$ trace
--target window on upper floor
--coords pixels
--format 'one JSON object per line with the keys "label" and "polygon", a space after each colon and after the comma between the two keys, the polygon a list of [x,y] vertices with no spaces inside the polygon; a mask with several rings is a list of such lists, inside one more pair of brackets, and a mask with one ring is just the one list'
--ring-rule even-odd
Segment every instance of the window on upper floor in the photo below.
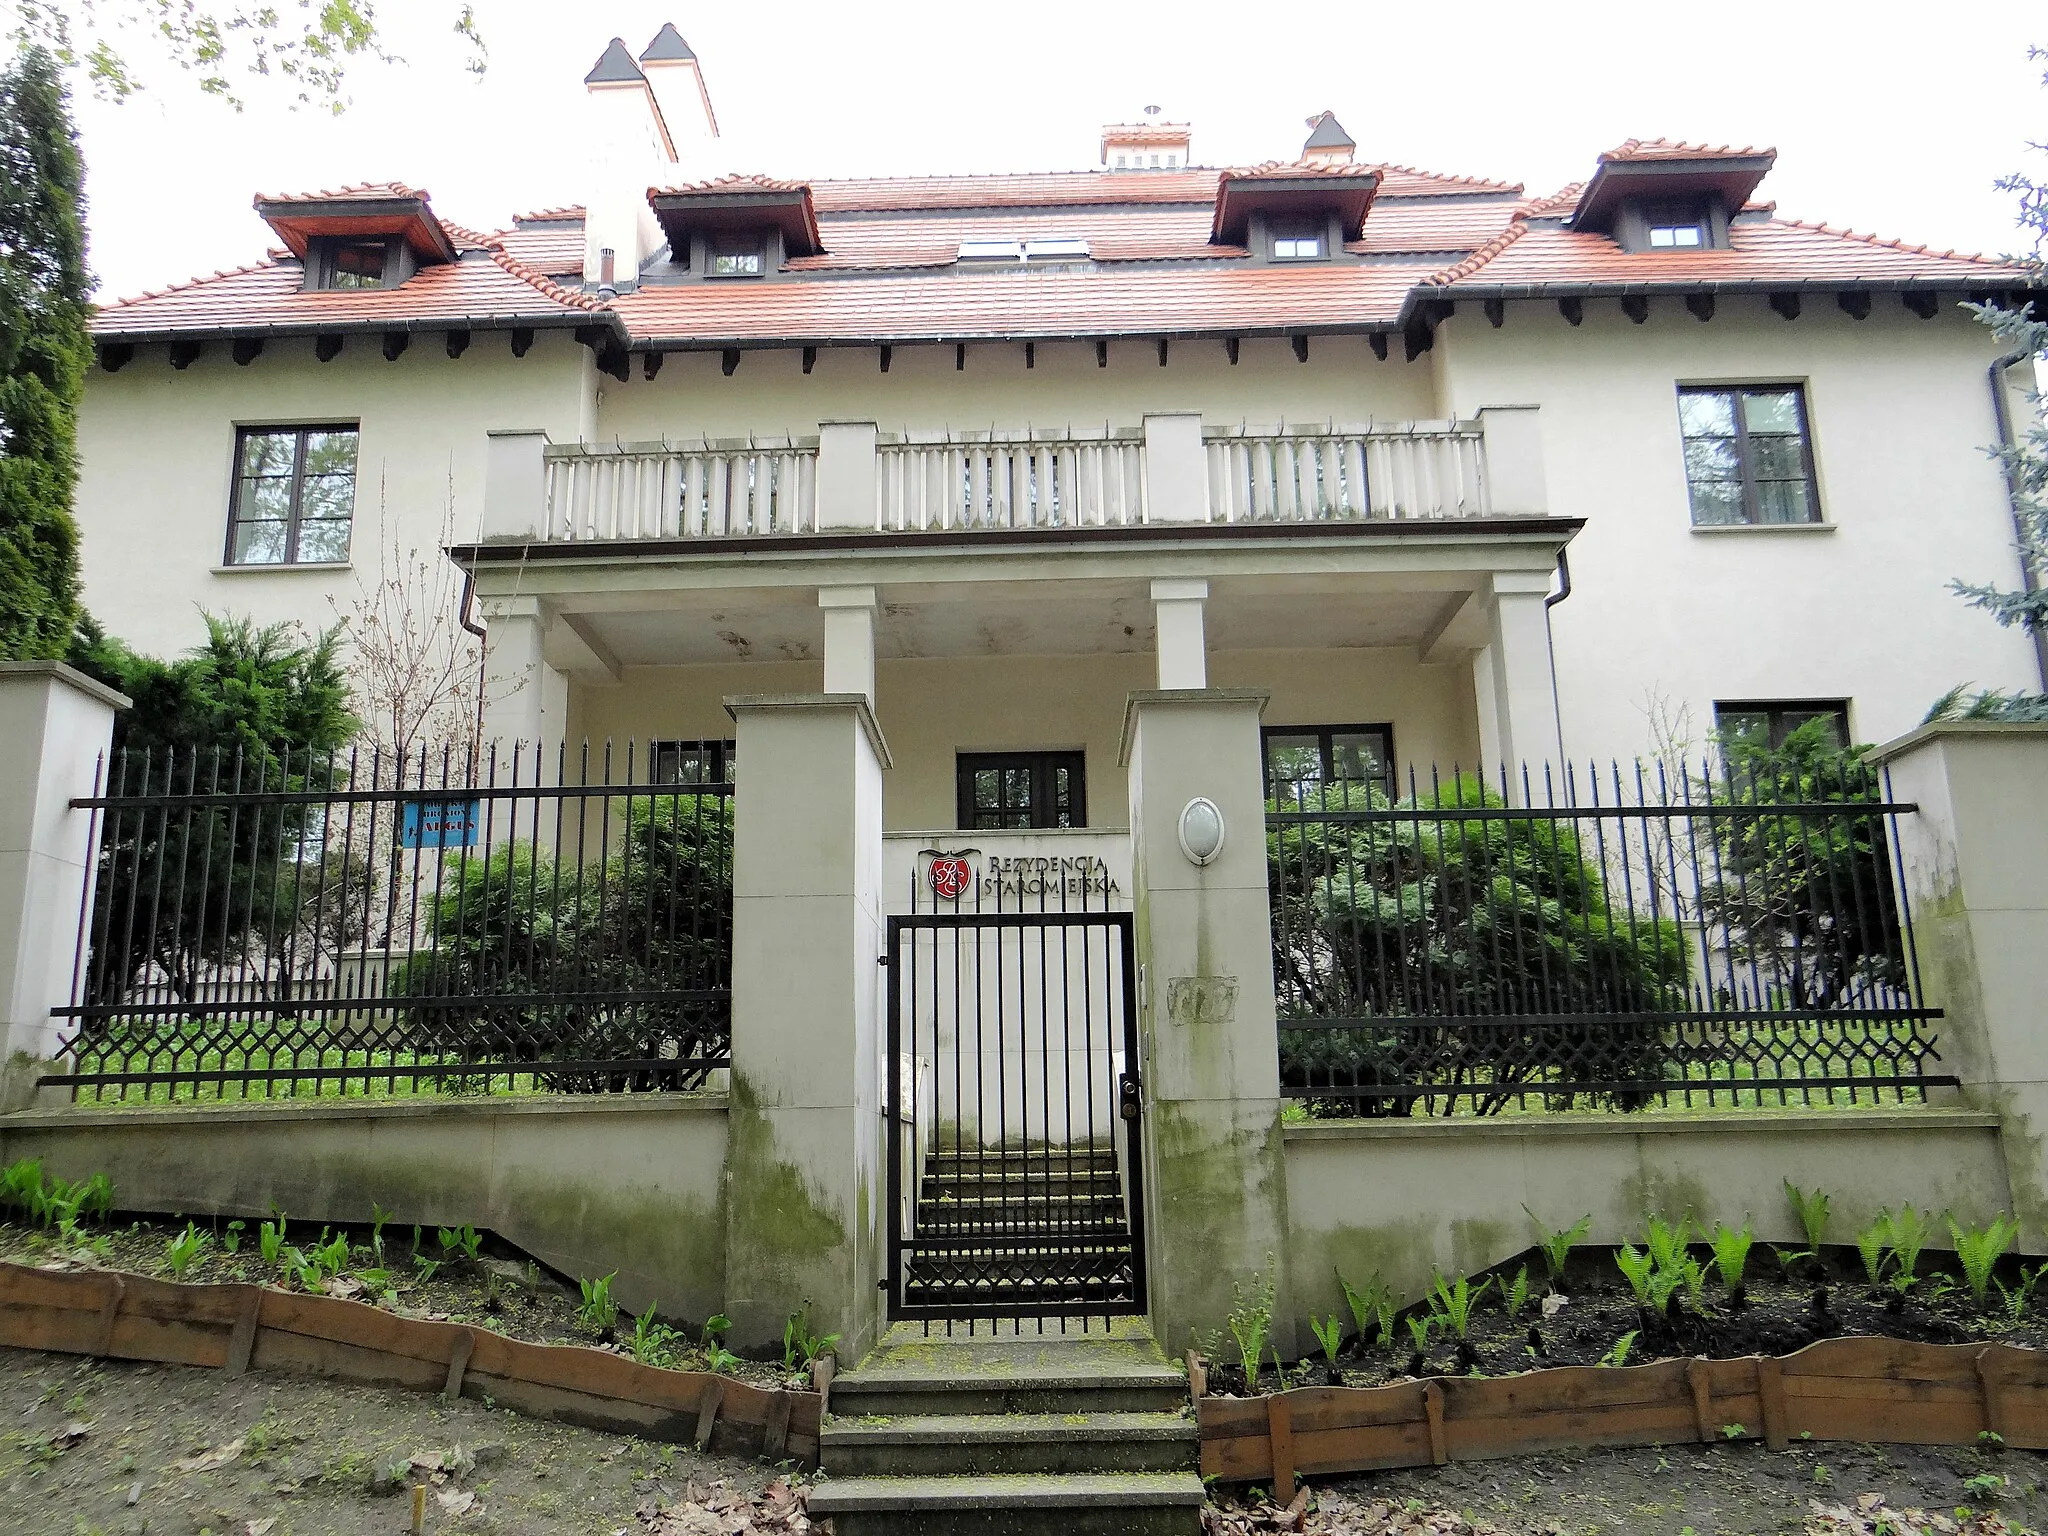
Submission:
{"label": "window on upper floor", "polygon": [[1774,750],[1782,747],[1790,734],[1817,721],[1824,722],[1823,733],[1838,750],[1850,745],[1847,699],[1821,700],[1717,701],[1714,707],[1717,732],[1724,738]]}
{"label": "window on upper floor", "polygon": [[1355,799],[1361,809],[1366,803],[1368,790],[1376,789],[1393,799],[1395,790],[1392,725],[1383,724],[1267,727],[1262,732],[1267,797],[1285,809],[1307,805],[1341,808]]}
{"label": "window on upper floor", "polygon": [[1821,521],[1803,390],[1798,384],[1739,387],[1684,386],[1679,389],[1679,410],[1692,520],[1697,526],[1806,524]]}
{"label": "window on upper floor", "polygon": [[286,565],[342,562],[348,560],[355,493],[358,430],[351,424],[284,427],[243,427],[237,433],[235,476],[225,559],[228,565]]}
{"label": "window on upper floor", "polygon": [[958,753],[956,760],[957,819],[960,830],[1022,830],[1084,827],[1086,822],[1084,753],[1077,750],[1003,753]]}
{"label": "window on upper floor", "polygon": [[758,234],[721,234],[712,239],[709,260],[709,275],[715,277],[762,276],[765,270],[765,260],[762,240]]}
{"label": "window on upper floor", "polygon": [[1709,227],[1703,211],[1697,205],[1679,204],[1650,204],[1644,210],[1647,243],[1652,250],[1697,249],[1710,244]]}
{"label": "window on upper floor", "polygon": [[1325,231],[1320,222],[1306,219],[1274,220],[1270,227],[1273,260],[1319,260],[1326,254]]}

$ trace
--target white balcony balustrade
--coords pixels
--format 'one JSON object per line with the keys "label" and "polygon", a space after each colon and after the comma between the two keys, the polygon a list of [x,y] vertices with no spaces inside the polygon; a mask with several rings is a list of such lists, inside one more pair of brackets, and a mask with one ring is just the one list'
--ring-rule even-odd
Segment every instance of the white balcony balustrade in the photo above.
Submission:
{"label": "white balcony balustrade", "polygon": [[824,534],[847,535],[1182,525],[1483,518],[1547,513],[1540,427],[1534,407],[1487,407],[1473,420],[1274,427],[1205,425],[1189,412],[1151,415],[1139,427],[895,434],[865,422],[826,422],[820,436],[557,446],[533,432],[492,433],[484,537],[497,541],[602,543]]}
{"label": "white balcony balustrade", "polygon": [[1313,427],[1274,431],[1205,429],[1210,521],[1223,523],[1324,521],[1372,518],[1452,518],[1486,516],[1490,508],[1485,434],[1477,422],[1446,421],[1355,428]]}
{"label": "white balcony balustrade", "polygon": [[613,541],[808,533],[816,530],[817,438],[707,440],[694,445],[651,443],[559,446],[546,449],[546,537],[552,541]]}
{"label": "white balcony balustrade", "polygon": [[1096,434],[1040,432],[884,441],[878,446],[876,528],[883,531],[921,531],[951,528],[978,529],[1071,528],[1132,525],[1145,521],[1144,445],[1137,429]]}

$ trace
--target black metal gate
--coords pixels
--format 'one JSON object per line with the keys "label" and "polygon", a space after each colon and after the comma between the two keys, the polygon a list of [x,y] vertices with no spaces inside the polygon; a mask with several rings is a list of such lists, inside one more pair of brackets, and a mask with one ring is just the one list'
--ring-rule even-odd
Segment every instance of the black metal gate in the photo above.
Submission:
{"label": "black metal gate", "polygon": [[1023,913],[929,913],[888,919],[889,1083],[888,1099],[890,1315],[908,1319],[1061,1319],[1141,1313],[1145,1310],[1134,934],[1129,913],[1048,911]]}

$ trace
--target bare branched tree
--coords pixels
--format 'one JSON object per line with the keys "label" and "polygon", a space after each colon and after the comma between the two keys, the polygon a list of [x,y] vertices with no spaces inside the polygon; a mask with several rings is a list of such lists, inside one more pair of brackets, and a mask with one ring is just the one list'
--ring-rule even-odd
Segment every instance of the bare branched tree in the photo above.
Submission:
{"label": "bare branched tree", "polygon": [[374,566],[358,559],[356,593],[347,599],[328,599],[350,640],[349,678],[363,729],[359,742],[387,762],[417,762],[422,749],[437,757],[446,748],[467,766],[477,742],[476,704],[484,662],[481,645],[462,625],[463,579],[444,549],[453,541],[453,471],[432,541],[423,545],[393,522],[384,485],[380,479],[376,519]]}

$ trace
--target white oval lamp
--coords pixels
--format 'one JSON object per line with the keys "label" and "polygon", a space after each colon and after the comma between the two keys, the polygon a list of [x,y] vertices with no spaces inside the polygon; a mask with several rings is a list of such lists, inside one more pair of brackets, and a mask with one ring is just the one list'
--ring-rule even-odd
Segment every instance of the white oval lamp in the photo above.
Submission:
{"label": "white oval lamp", "polygon": [[1180,814],[1178,825],[1178,837],[1181,848],[1188,859],[1197,866],[1205,866],[1213,862],[1220,853],[1225,841],[1226,827],[1220,808],[1206,797],[1198,797],[1189,801]]}

